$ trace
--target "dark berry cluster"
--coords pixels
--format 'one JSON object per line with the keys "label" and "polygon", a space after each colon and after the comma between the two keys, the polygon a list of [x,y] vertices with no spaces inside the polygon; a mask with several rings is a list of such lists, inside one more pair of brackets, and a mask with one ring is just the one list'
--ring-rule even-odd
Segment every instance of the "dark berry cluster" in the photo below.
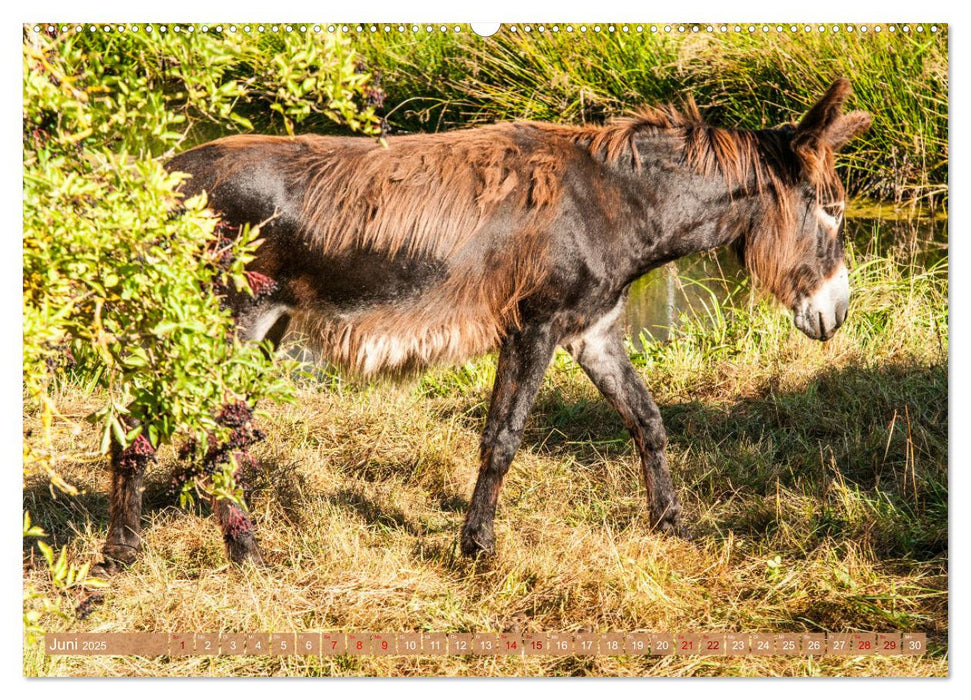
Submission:
{"label": "dark berry cluster", "polygon": [[228,449],[242,450],[266,438],[265,434],[255,426],[251,408],[243,400],[226,405],[215,418],[219,424],[233,429],[232,433],[226,445]]}
{"label": "dark berry cluster", "polygon": [[178,454],[178,458],[180,462],[187,462],[192,461],[196,453],[198,445],[195,439],[190,439],[180,447]]}
{"label": "dark berry cluster", "polygon": [[367,105],[379,109],[383,106],[384,101],[386,98],[386,94],[381,87],[379,83],[376,80],[367,91],[366,96]]}
{"label": "dark berry cluster", "polygon": [[119,457],[119,464],[122,469],[129,471],[140,471],[145,469],[150,462],[156,461],[156,453],[155,449],[144,435],[139,435],[129,446],[122,451]]}
{"label": "dark berry cluster", "polygon": [[191,464],[197,453],[198,445],[193,439],[183,445],[179,452],[180,461],[190,466],[176,474],[171,487],[173,495],[181,491],[185,484],[198,476],[211,476],[224,464],[229,462],[231,454],[235,460],[238,468],[234,476],[245,491],[245,474],[253,472],[257,469],[257,461],[245,450],[254,444],[266,438],[265,434],[255,426],[251,408],[243,400],[225,405],[216,417],[217,423],[231,429],[229,437],[225,442],[210,446],[200,463]]}
{"label": "dark berry cluster", "polygon": [[58,372],[69,371],[75,369],[77,365],[77,361],[72,352],[69,345],[63,344],[58,348],[61,352],[60,356],[53,357],[49,356],[44,361],[49,372]]}
{"label": "dark berry cluster", "polygon": [[[261,273],[253,271],[245,271],[245,275],[252,294],[252,298],[245,300],[241,298],[240,293],[218,279],[212,283],[212,292],[219,297],[223,308],[231,308],[238,312],[241,306],[247,304],[255,304],[265,299],[277,289],[277,283],[271,278]],[[216,270],[221,273],[227,272],[233,263],[232,242],[238,234],[239,229],[220,221],[216,228],[217,237],[211,245],[211,252]]]}
{"label": "dark berry cluster", "polygon": [[[370,85],[367,90],[365,98],[368,106],[378,110],[382,108],[386,98],[386,94],[382,87],[381,80],[381,72],[375,72]],[[380,136],[385,138],[390,132],[390,126],[386,118],[382,116],[379,123],[380,129]]]}
{"label": "dark berry cluster", "polygon": [[243,427],[252,421],[252,412],[249,406],[244,402],[238,401],[224,406],[216,417],[217,422],[221,425],[231,428],[238,428]]}
{"label": "dark berry cluster", "polygon": [[274,292],[277,288],[277,283],[267,276],[257,272],[247,271],[245,274],[249,285],[253,295],[253,301],[258,302],[266,298]]}
{"label": "dark berry cluster", "polygon": [[[238,235],[238,228],[230,225],[220,219],[217,223],[214,231],[216,238],[209,244],[209,253],[217,272],[222,273],[228,272],[233,262],[232,247],[233,241]],[[213,292],[223,298],[230,291],[226,285],[217,280],[213,284]]]}

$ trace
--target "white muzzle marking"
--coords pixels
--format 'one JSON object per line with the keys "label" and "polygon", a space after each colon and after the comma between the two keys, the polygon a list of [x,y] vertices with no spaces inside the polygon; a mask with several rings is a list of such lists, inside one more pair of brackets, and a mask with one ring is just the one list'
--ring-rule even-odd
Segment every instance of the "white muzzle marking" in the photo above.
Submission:
{"label": "white muzzle marking", "polygon": [[819,287],[813,295],[802,300],[794,310],[794,324],[809,337],[819,340],[829,340],[846,319],[850,294],[847,268],[842,264],[839,269]]}

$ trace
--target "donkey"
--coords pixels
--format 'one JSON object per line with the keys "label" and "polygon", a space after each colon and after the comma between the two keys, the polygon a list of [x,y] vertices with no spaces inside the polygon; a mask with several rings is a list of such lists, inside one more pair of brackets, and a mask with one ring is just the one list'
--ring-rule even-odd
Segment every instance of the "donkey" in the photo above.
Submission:
{"label": "donkey", "polygon": [[[458,362],[499,349],[494,389],[481,441],[481,467],[460,537],[461,551],[471,557],[495,553],[494,520],[501,484],[517,449],[544,374],[558,345],[566,348],[622,418],[638,450],[652,525],[661,533],[686,534],[665,455],[666,436],[659,410],[628,358],[618,323],[631,283],[654,268],[697,251],[732,245],[755,280],[792,311],[795,326],[814,340],[829,340],[847,317],[849,290],[843,240],[844,190],[834,170],[834,153],[871,124],[868,113],[841,110],[851,91],[848,80],[837,80],[798,123],[764,130],[724,129],[705,124],[691,99],[684,108],[647,108],[601,127],[578,127],[526,122],[504,123],[443,133],[389,137],[386,146],[364,137],[239,135],[220,139],[179,154],[166,167],[189,175],[182,188],[186,197],[205,191],[211,207],[230,225],[260,224],[264,240],[250,269],[276,281],[273,291],[255,302],[241,296],[230,300],[243,338],[278,344],[289,327],[301,329],[328,362],[363,377],[413,374],[432,364]],[[116,472],[106,558],[130,562],[137,547],[141,475]],[[224,506],[219,518],[231,560],[261,560],[251,526],[238,526],[245,514]]]}

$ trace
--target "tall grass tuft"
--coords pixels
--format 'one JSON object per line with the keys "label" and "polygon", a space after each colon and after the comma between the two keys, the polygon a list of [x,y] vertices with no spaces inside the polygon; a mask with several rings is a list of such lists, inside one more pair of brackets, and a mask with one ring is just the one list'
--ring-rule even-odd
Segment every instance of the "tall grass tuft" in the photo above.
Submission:
{"label": "tall grass tuft", "polygon": [[943,26],[933,33],[926,24],[919,33],[913,24],[906,33],[898,26],[878,32],[842,31],[775,31],[708,33],[702,28],[684,33],[603,31],[543,32],[505,29],[487,39],[468,31],[440,34],[361,33],[354,43],[370,69],[380,73],[388,98],[385,104],[389,124],[397,131],[432,131],[508,119],[529,119],[573,123],[598,123],[642,104],[675,101],[692,95],[714,123],[764,129],[798,118],[837,76],[851,79],[856,95],[851,108],[868,110],[875,116],[871,130],[849,148],[840,165],[853,194],[935,207],[947,202],[948,32]]}

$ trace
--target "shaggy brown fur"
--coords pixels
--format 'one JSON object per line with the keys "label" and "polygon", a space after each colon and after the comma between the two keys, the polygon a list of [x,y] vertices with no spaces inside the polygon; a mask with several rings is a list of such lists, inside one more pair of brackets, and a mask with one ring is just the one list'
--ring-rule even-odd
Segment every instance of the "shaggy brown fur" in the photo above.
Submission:
{"label": "shaggy brown fur", "polygon": [[[527,122],[495,125],[445,133],[389,137],[386,146],[361,138],[233,136],[212,143],[226,164],[216,168],[220,182],[228,181],[249,159],[285,149],[282,165],[288,190],[298,194],[300,239],[314,253],[334,257],[355,250],[370,250],[386,255],[445,262],[449,273],[418,296],[356,310],[329,308],[315,296],[313,276],[292,280],[293,295],[302,301],[293,312],[294,330],[304,332],[325,358],[346,370],[363,375],[409,373],[438,362],[456,362],[492,350],[518,323],[519,304],[546,281],[549,220],[556,214],[566,173],[586,155],[635,174],[642,169],[638,143],[655,135],[675,140],[672,156],[689,169],[706,176],[721,177],[740,194],[758,193],[765,201],[757,233],[737,242],[751,274],[787,306],[804,291],[798,282],[798,260],[805,260],[814,241],[796,236],[794,185],[810,173],[819,191],[840,199],[843,192],[832,171],[833,145],[793,148],[791,128],[754,131],[722,129],[705,124],[693,100],[682,107],[648,107],[603,126],[579,127]],[[499,220],[510,224],[501,246],[484,244],[483,227],[496,227]],[[831,110],[846,97],[841,87],[817,110]]]}

